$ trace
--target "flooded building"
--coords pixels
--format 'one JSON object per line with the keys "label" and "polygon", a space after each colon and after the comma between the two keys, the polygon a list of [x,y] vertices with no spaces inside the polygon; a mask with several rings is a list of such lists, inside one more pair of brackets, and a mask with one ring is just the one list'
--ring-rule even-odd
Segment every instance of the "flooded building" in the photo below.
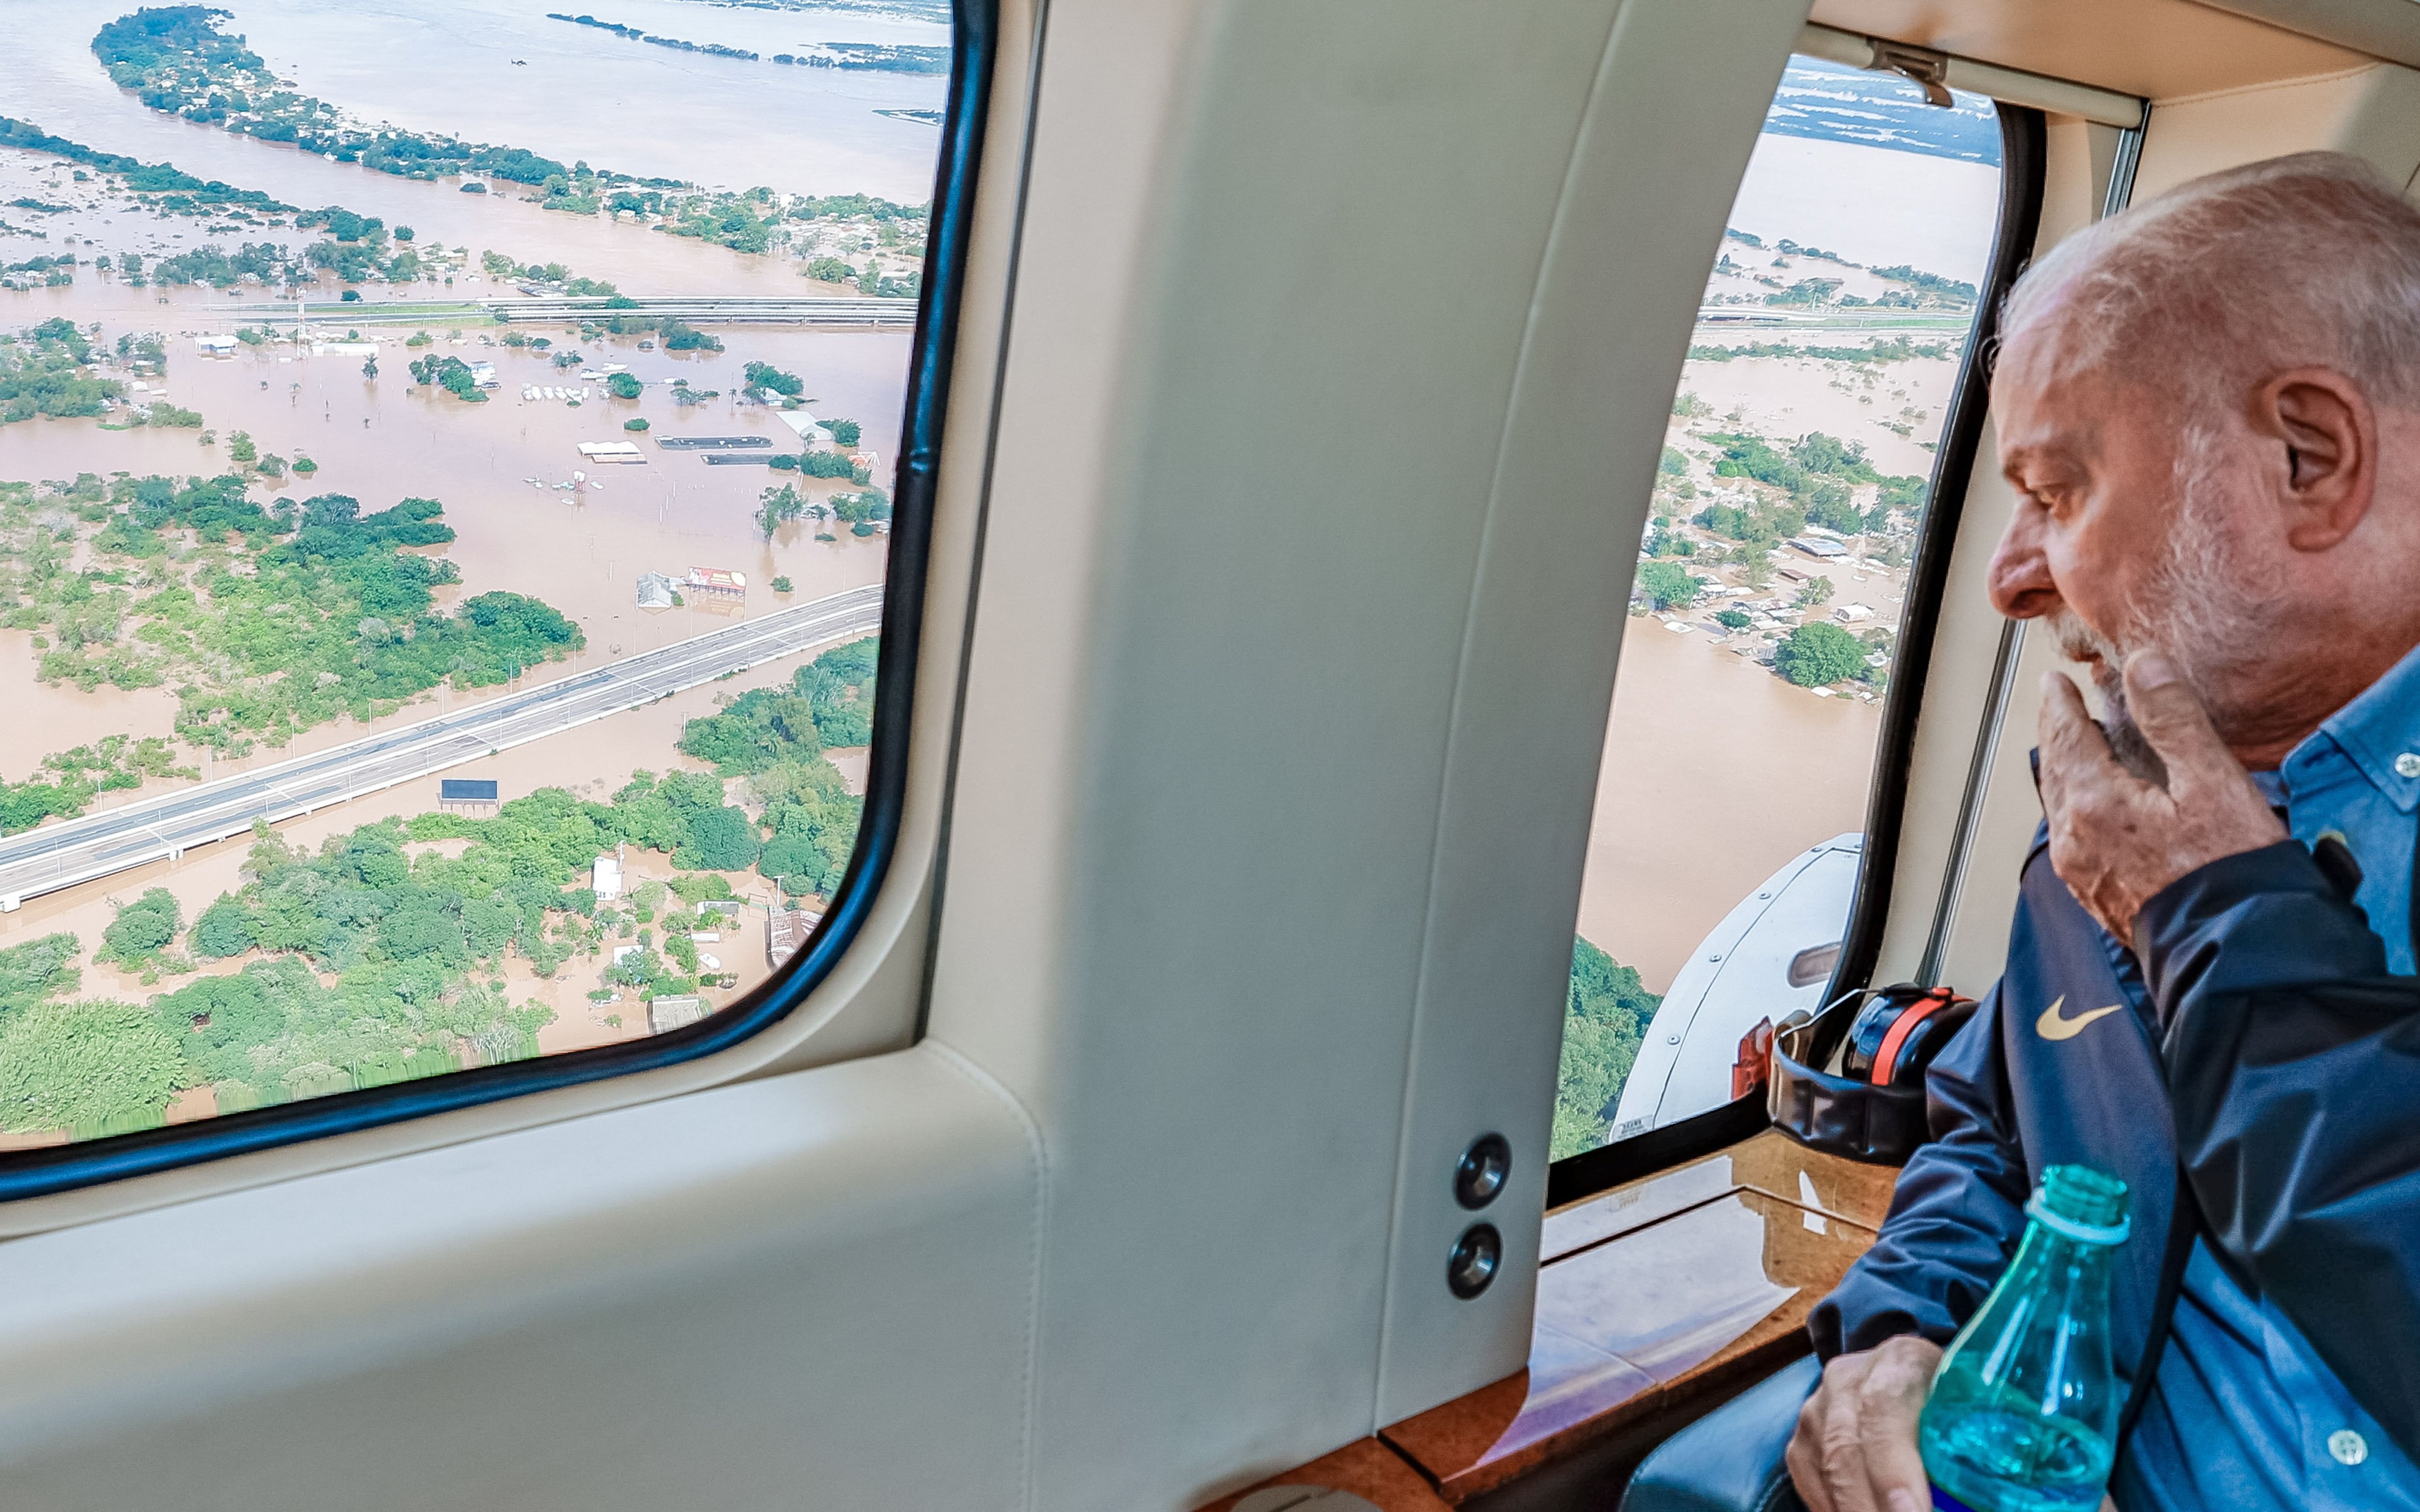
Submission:
{"label": "flooded building", "polygon": [[440,809],[447,811],[474,813],[494,813],[500,806],[499,783],[494,779],[441,779]]}
{"label": "flooded building", "polygon": [[701,996],[690,995],[671,995],[652,997],[647,1008],[651,1031],[659,1034],[698,1022],[708,1015],[711,1011]]}
{"label": "flooded building", "polygon": [[675,606],[676,600],[674,581],[667,574],[646,572],[639,575],[637,581],[636,606],[643,609],[668,609]]}
{"label": "flooded building", "polygon": [[793,956],[811,935],[822,918],[820,914],[793,909],[776,909],[768,914],[767,952],[768,966],[777,970]]}
{"label": "flooded building", "polygon": [[619,899],[623,889],[623,869],[619,856],[600,855],[594,858],[591,887],[599,903]]}
{"label": "flooded building", "polygon": [[744,596],[747,585],[745,574],[735,570],[692,565],[681,585],[690,591],[711,595],[737,597]]}

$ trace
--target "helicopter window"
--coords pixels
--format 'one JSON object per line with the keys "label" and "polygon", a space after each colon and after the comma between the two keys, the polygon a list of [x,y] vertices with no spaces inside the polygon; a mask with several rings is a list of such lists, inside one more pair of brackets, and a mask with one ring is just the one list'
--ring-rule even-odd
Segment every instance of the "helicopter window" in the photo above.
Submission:
{"label": "helicopter window", "polygon": [[210,11],[62,8],[24,40],[40,66],[12,70],[0,142],[0,665],[13,705],[0,787],[0,1196],[17,1196],[656,1065],[723,1047],[787,1011],[846,942],[898,822],[914,624],[992,8],[970,0],[913,18],[708,8],[679,37],[535,10],[514,17],[448,2],[398,14]]}
{"label": "helicopter window", "polygon": [[1556,1160],[1646,1135],[1731,1103],[1743,1035],[1824,999],[1855,897],[1884,717],[1928,527],[1945,429],[1989,288],[2002,193],[2003,123],[1992,99],[1962,91],[1943,109],[1909,80],[1798,55],[1788,66],[1728,222],[1672,409],[1634,582],[1583,881],[1552,1137]]}

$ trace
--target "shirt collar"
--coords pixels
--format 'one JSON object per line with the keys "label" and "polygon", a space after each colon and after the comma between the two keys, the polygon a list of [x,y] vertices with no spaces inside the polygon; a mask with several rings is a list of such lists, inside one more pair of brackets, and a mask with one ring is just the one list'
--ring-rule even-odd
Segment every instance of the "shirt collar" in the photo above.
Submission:
{"label": "shirt collar", "polygon": [[2404,813],[2420,807],[2420,649],[2413,650],[2290,752],[2281,768],[2289,788],[2322,762],[2331,748],[2341,750],[2377,790]]}

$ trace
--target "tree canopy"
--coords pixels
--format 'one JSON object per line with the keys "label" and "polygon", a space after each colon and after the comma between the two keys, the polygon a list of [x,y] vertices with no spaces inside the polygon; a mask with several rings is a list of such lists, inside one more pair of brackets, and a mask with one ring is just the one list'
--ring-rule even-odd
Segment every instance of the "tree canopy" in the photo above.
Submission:
{"label": "tree canopy", "polygon": [[1575,937],[1550,1146],[1550,1159],[1561,1159],[1599,1146],[1661,997],[1645,990],[1637,972],[1616,962],[1586,939]]}
{"label": "tree canopy", "polygon": [[1865,670],[1866,646],[1836,624],[1818,622],[1796,626],[1776,650],[1775,668],[1791,682],[1804,687],[1819,687],[1854,677]]}
{"label": "tree canopy", "polygon": [[125,1002],[95,999],[39,1002],[11,1014],[0,1026],[0,1131],[24,1133],[61,1129],[88,1133],[157,1122],[173,1094],[185,1082],[178,1045],[159,1016],[145,1008]]}
{"label": "tree canopy", "polygon": [[1665,561],[1649,561],[1639,564],[1637,575],[1639,588],[1655,609],[1661,610],[1687,607],[1696,602],[1707,580],[1688,572],[1677,563]]}

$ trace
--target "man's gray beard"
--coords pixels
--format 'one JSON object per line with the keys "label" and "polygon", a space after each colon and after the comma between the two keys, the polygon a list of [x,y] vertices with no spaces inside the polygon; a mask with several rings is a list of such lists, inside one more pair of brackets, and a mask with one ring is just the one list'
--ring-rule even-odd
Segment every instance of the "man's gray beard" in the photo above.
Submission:
{"label": "man's gray beard", "polygon": [[2122,671],[2129,656],[2154,649],[2166,656],[2224,733],[2227,727],[2228,689],[2242,686],[2242,672],[2258,661],[2279,590],[2274,571],[2244,559],[2224,524],[2230,506],[2225,459],[2212,428],[2191,424],[2180,433],[2176,469],[2178,505],[2159,560],[2147,576],[2141,602],[2129,606],[2125,623],[2115,636],[2101,634],[2065,608],[2049,620],[2061,650],[2071,660],[2088,664],[2106,708],[2101,724],[2120,764],[2139,778],[2165,787],[2165,768],[2126,710]]}

